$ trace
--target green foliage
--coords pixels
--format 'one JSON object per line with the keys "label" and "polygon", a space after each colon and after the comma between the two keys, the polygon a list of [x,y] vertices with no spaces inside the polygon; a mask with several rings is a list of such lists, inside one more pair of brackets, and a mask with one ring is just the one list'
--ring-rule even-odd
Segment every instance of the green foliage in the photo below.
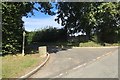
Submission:
{"label": "green foliage", "polygon": [[[68,36],[67,33],[69,34],[79,32],[85,32],[89,38],[90,40],[93,35],[96,35],[98,41],[109,42],[115,42],[118,40],[120,40],[119,38],[120,34],[120,3],[111,2],[103,3],[88,3],[84,2],[76,3],[72,3],[68,2],[64,3],[65,2],[59,2],[61,3],[57,3],[57,9],[58,9],[56,21],[57,21],[59,24],[61,19],[61,25],[65,26],[64,29],[65,30],[47,29],[43,30],[39,32],[40,31],[37,32],[33,35],[30,37],[34,36],[38,36],[33,38],[28,37],[29,41],[27,42],[31,43],[31,41],[35,41],[40,42],[39,40],[41,40],[41,42],[45,41],[47,42],[56,41],[64,39]],[[42,2],[2,2],[4,3],[0,3],[1,6],[2,4],[2,50],[3,54],[11,53],[15,53],[19,51],[21,51],[22,41],[22,34],[24,30],[23,25],[22,17],[24,16],[29,17],[28,13],[34,14],[33,10],[41,11],[42,12],[49,15],[54,15],[55,13],[50,10],[53,8],[51,4],[47,2],[46,3]],[[34,6],[34,4],[39,4],[38,8]],[[58,35],[62,35],[61,39]]]}
{"label": "green foliage", "polygon": [[26,36],[27,40],[26,38],[27,42],[28,46],[32,41],[34,35],[35,37],[36,32],[34,31],[30,31],[32,32],[27,32]]}
{"label": "green foliage", "polygon": [[27,36],[28,44],[38,42],[36,43],[47,42],[51,42],[64,41],[65,39],[65,33],[66,33],[64,29],[58,29],[50,27],[48,28],[46,28],[44,29],[31,32],[28,32]]}
{"label": "green foliage", "polygon": [[110,3],[101,3],[101,5],[97,7],[97,11],[99,11],[95,13],[95,17],[97,22],[97,26],[96,27],[98,31],[97,30],[97,34],[98,34],[101,41],[106,42],[117,42],[117,36],[118,38],[117,34],[119,33],[117,33],[120,28],[119,29],[120,21],[119,23],[120,19],[120,13],[119,8],[120,10],[120,4],[118,3],[114,3],[108,2]]}
{"label": "green foliage", "polygon": [[[21,13],[19,9],[18,8],[17,10],[18,6],[17,7],[14,5],[18,5],[16,4],[21,5],[17,3],[3,3],[4,5],[2,7],[2,27],[3,25],[2,30],[2,34],[3,38],[2,39],[3,43],[2,44],[3,54],[8,53],[14,53],[20,50],[20,49],[22,42],[22,37],[23,25],[23,21],[21,19],[23,14]],[[19,8],[21,9],[20,6]],[[15,14],[17,15],[14,15]]]}
{"label": "green foliage", "polygon": [[[85,2],[75,3],[65,2],[67,3],[61,2],[60,1],[57,5],[58,11],[57,13],[58,15],[56,19],[56,21],[59,23],[61,19],[62,23],[60,24],[66,27],[69,34],[79,32],[85,32],[86,34],[89,38],[90,40],[93,35],[97,35],[98,38],[97,39],[104,42],[116,42],[116,37],[118,37],[116,32],[118,32],[120,23],[120,3],[106,2],[108,3],[89,3]],[[113,37],[112,39],[110,38]],[[112,34],[114,35],[111,35]]]}
{"label": "green foliage", "polygon": [[81,47],[101,47],[103,46],[92,41],[87,41],[89,42],[81,43],[78,45]]}
{"label": "green foliage", "polygon": [[[37,3],[33,2],[3,2],[2,4],[1,2],[2,8],[2,50],[3,54],[15,53],[19,51],[21,51],[22,43],[22,34],[24,30],[22,18],[24,16],[28,17],[31,16],[27,14],[30,13],[33,15],[34,15],[33,10],[41,11],[42,12],[46,14],[48,13],[50,15],[54,15],[53,11],[52,13],[50,9],[52,8],[51,4],[47,2],[45,3],[35,2]],[[39,6],[37,7],[34,6],[34,4],[39,4]]]}

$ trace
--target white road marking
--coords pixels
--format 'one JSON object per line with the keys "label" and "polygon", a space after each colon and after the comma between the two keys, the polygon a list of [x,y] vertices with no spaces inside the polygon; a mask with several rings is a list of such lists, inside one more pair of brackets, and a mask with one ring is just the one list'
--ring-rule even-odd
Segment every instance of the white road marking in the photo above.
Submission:
{"label": "white road marking", "polygon": [[[89,63],[85,63],[73,68],[72,70],[74,70],[84,66],[90,63],[90,62],[97,61],[99,59],[112,53],[113,52],[109,52],[105,54],[96,58],[97,59],[92,59],[94,60],[87,62]],[[61,73],[57,76],[54,78],[58,78],[64,74],[67,74],[69,72],[63,72],[65,73]],[[73,58],[69,58],[67,59],[71,59]]]}
{"label": "white road marking", "polygon": [[57,76],[54,77],[57,78],[63,75],[63,73],[61,73]]}
{"label": "white road marking", "polygon": [[100,59],[102,57],[97,57],[97,59]]}
{"label": "white road marking", "polygon": [[88,63],[85,63],[83,64],[73,68],[73,70],[74,70],[86,65]]}
{"label": "white road marking", "polygon": [[96,59],[91,60],[94,61],[96,61]]}

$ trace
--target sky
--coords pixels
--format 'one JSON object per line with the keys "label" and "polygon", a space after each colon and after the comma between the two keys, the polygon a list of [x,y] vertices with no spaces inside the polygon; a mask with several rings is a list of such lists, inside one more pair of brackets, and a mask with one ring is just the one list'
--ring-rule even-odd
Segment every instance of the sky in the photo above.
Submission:
{"label": "sky", "polygon": [[[56,15],[52,16],[48,15],[45,15],[45,14],[34,10],[34,15],[30,15],[32,16],[27,18],[26,17],[22,17],[22,19],[24,22],[24,26],[26,31],[34,31],[34,30],[46,28],[48,26],[52,26],[57,28],[61,28],[64,27],[59,24],[54,20],[56,17]],[[55,7],[53,10],[54,11],[56,11]],[[39,5],[34,5],[37,6]]]}

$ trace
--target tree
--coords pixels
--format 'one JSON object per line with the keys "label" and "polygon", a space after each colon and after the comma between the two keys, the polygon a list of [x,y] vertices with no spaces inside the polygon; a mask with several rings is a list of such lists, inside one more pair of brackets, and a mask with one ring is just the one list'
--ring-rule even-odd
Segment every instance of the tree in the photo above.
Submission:
{"label": "tree", "polygon": [[97,7],[97,12],[96,10],[95,16],[97,23],[97,27],[96,25],[97,30],[97,34],[100,36],[98,36],[101,41],[106,42],[116,42],[117,40],[118,35],[117,37],[118,34],[117,33],[120,28],[118,27],[120,24],[120,10],[119,12],[120,8],[120,3],[114,3],[108,2],[110,3],[101,3],[101,5]]}
{"label": "tree", "polygon": [[[48,13],[50,15],[54,15],[53,11],[52,13],[50,9],[52,8],[52,5],[49,3],[48,2],[44,3],[36,2],[38,3],[34,2],[3,2],[2,4],[1,2],[2,8],[2,42],[3,40],[2,45],[3,54],[11,53],[15,53],[19,51],[21,51],[22,41],[22,34],[24,30],[23,25],[24,21],[23,23],[22,18],[24,16],[29,17],[28,15],[29,11],[33,16],[34,14],[33,10],[35,10],[40,11],[46,14]],[[34,4],[39,4],[39,7],[35,7]]]}
{"label": "tree", "polygon": [[[114,3],[110,2],[106,3],[92,3],[82,2],[72,3],[68,2],[64,3],[65,2],[60,3],[60,1],[57,5],[58,11],[58,15],[56,19],[57,22],[59,23],[61,20],[61,25],[65,26],[65,27],[67,30],[69,34],[79,32],[85,32],[89,39],[91,39],[91,38],[93,34],[97,34],[98,38],[102,41],[107,42],[115,42],[110,38],[116,35],[116,30],[120,29],[118,27],[120,24],[120,3]],[[111,37],[111,34],[115,34],[113,35]],[[113,39],[115,39],[114,37]],[[111,39],[111,41],[109,40]]]}
{"label": "tree", "polygon": [[67,30],[69,34],[78,32],[83,31],[81,32],[86,32],[87,36],[90,37],[90,35],[92,24],[92,20],[90,23],[90,20],[91,16],[93,18],[90,13],[92,13],[91,11],[92,7],[92,3],[83,3],[85,2],[79,3],[72,3],[68,2],[66,3],[62,2],[64,3],[59,3],[57,4],[58,12],[57,11],[58,15],[56,20],[59,24],[60,20],[62,21],[61,25],[65,26],[65,27]]}

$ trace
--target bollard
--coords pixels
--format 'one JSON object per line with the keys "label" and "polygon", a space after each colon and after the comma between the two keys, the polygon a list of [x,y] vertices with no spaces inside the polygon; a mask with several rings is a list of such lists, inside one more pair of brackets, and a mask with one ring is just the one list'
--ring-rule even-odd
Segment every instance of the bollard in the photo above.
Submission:
{"label": "bollard", "polygon": [[38,48],[39,54],[41,55],[45,55],[46,57],[47,51],[47,47],[46,46],[42,46]]}

